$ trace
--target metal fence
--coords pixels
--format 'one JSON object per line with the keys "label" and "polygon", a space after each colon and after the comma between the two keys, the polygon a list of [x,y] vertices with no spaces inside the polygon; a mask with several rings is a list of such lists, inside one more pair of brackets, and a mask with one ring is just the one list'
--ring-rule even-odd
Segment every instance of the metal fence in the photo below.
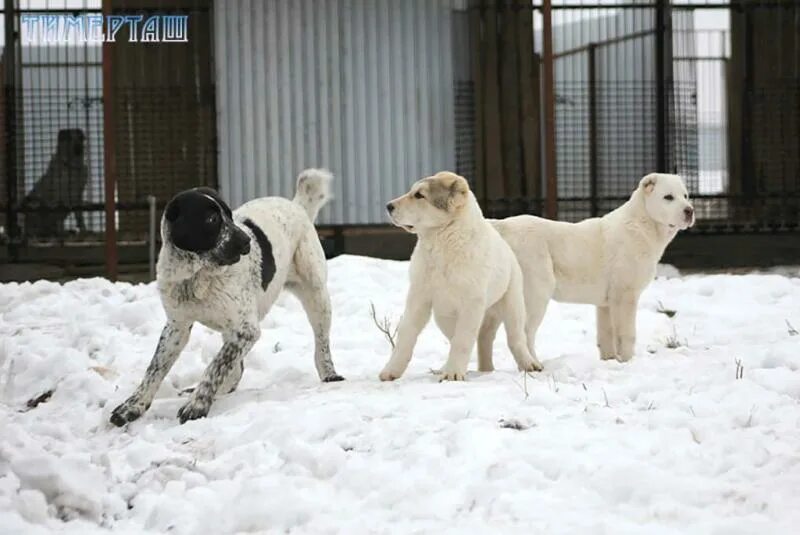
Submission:
{"label": "metal fence", "polygon": [[[800,80],[800,2],[756,0],[731,1],[583,0],[552,2],[551,14],[554,81],[554,127],[555,176],[554,205],[559,219],[576,220],[605,213],[626,199],[641,176],[655,170],[682,174],[697,205],[698,224],[691,232],[797,231],[800,202],[800,133],[798,87]],[[546,176],[535,176],[541,192],[520,197],[506,188],[484,195],[485,210],[498,217],[524,212],[544,214],[548,190]],[[527,8],[516,3],[486,0],[470,4],[479,14],[481,34],[472,34],[491,41],[510,11]],[[542,69],[548,60],[543,55],[543,1],[533,4],[536,60]],[[507,122],[502,118],[497,136],[508,136]],[[504,165],[500,164],[482,180],[490,182]],[[500,141],[495,149],[501,160],[507,157]],[[502,78],[497,84],[500,94],[507,94]],[[493,44],[489,42],[480,53],[492,52]],[[488,72],[490,85],[497,73]]]}
{"label": "metal fence", "polygon": [[[0,240],[5,244],[0,260],[15,261],[37,260],[56,263],[81,261],[81,253],[105,249],[105,259],[116,265],[116,246],[145,246],[150,238],[150,197],[161,207],[176,192],[195,185],[216,185],[215,104],[212,56],[210,52],[210,2],[206,0],[162,1],[112,0],[26,0],[4,2],[2,14],[4,28],[2,58],[4,90],[0,106],[3,128],[0,156],[3,187],[0,193]],[[188,42],[162,44],[130,43],[130,27],[121,28],[114,44],[79,39],[76,32],[86,32],[90,17],[101,17],[106,31],[106,16],[118,14],[142,16],[142,20],[165,13],[191,14]],[[98,262],[98,255],[87,255],[88,261]],[[76,25],[67,30],[66,16]]]}
{"label": "metal fence", "polygon": [[[291,193],[294,174],[304,165],[326,165],[338,175],[336,200],[322,222],[340,227],[387,224],[380,206],[433,166],[449,166],[468,177],[487,215],[542,214],[573,221],[606,213],[626,199],[642,175],[656,170],[683,174],[697,206],[698,224],[691,232],[796,231],[800,217],[800,0],[554,0],[547,11],[543,0],[216,1],[204,0],[38,0],[5,3],[1,144],[0,238],[11,261],[47,247],[53,260],[73,245],[144,244],[148,234],[148,197],[154,196],[161,207],[175,191],[197,185],[217,186],[236,203],[255,195]],[[26,42],[20,18],[27,13],[101,13],[189,13],[189,42],[171,45],[64,43],[46,45]],[[553,70],[552,93],[546,81]]]}

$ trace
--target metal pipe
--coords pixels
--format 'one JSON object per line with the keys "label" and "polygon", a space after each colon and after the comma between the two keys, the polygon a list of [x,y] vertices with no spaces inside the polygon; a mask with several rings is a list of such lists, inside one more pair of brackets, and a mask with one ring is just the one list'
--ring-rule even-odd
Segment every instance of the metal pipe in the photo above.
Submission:
{"label": "metal pipe", "polygon": [[[744,20],[744,74],[741,107],[742,105],[740,150],[741,164],[741,184],[742,192],[750,197],[756,197],[756,179],[751,141],[753,122],[753,113],[752,109],[754,85],[754,63],[755,59],[754,48],[754,11],[745,9],[743,14]],[[758,196],[764,196],[760,192]]]}
{"label": "metal pipe", "polygon": [[543,69],[545,128],[544,144],[545,154],[545,174],[547,186],[545,211],[548,218],[557,219],[558,213],[555,135],[555,106],[552,37],[552,23],[551,0],[543,0],[542,10],[543,22]]}
{"label": "metal pipe", "polygon": [[667,76],[667,69],[672,69],[671,62],[666,61],[668,52],[667,42],[669,27],[669,0],[656,0],[655,11],[655,25],[656,29],[655,42],[656,90],[656,172],[669,173],[667,158],[667,146],[668,134],[667,130],[668,86],[671,76]]}
{"label": "metal pipe", "polygon": [[589,133],[589,143],[590,159],[589,163],[590,179],[590,216],[595,218],[598,214],[598,190],[599,172],[597,128],[597,107],[596,84],[596,45],[592,43],[588,49],[588,71]]}
{"label": "metal pipe", "polygon": [[4,76],[5,118],[5,143],[6,203],[6,219],[8,242],[8,253],[10,261],[14,262],[18,260],[17,196],[18,192],[17,159],[17,116],[16,112],[17,100],[16,84],[17,62],[17,54],[16,39],[18,35],[14,26],[18,15],[15,4],[15,0],[4,0],[4,26],[5,36],[3,60]]}
{"label": "metal pipe", "polygon": [[623,43],[629,41],[646,37],[655,34],[655,30],[643,30],[645,31],[636,32],[600,41],[595,41],[587,45],[565,50],[562,51],[553,55],[554,59],[558,59],[581,53],[587,52],[591,46],[605,46]]}
{"label": "metal pipe", "polygon": [[157,231],[156,232],[157,222],[156,196],[152,195],[148,196],[150,222],[149,229],[149,260],[150,280],[155,280],[156,249]]}
{"label": "metal pipe", "polygon": [[[637,2],[610,2],[605,5],[601,4],[595,0],[594,2],[578,3],[568,3],[556,4],[551,6],[551,10],[586,11],[592,11],[605,10],[609,11],[619,9],[644,9],[652,6],[640,0]],[[734,0],[726,2],[725,1],[709,2],[680,3],[672,6],[673,9],[683,11],[690,11],[710,9],[718,10],[729,9],[741,11],[742,7],[740,3]],[[787,7],[787,0],[758,0],[757,7]],[[544,5],[534,5],[533,10],[544,10]]]}
{"label": "metal pipe", "polygon": [[[116,225],[115,195],[116,189],[116,171],[114,133],[114,113],[112,57],[114,43],[104,42],[102,46],[103,82],[103,123],[104,145],[104,186],[105,208],[105,252],[106,274],[110,280],[115,281],[118,275],[118,255]],[[102,5],[104,20],[108,20],[108,16],[112,14],[112,0],[103,0]]]}

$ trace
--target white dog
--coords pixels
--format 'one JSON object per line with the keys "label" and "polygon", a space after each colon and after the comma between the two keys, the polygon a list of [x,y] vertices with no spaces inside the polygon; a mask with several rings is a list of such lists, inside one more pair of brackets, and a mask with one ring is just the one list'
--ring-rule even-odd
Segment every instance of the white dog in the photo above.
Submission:
{"label": "white dog", "polygon": [[[634,355],[636,310],[639,296],[655,276],[656,266],[666,247],[679,231],[694,225],[694,213],[685,185],[679,176],[667,174],[649,174],[642,179],[628,202],[601,218],[588,219],[578,223],[559,222],[526,215],[491,221],[513,250],[523,271],[527,315],[526,330],[529,347],[533,352],[536,332],[543,318],[549,300],[597,305],[597,343],[601,358],[627,361]],[[480,348],[486,348],[478,355],[484,367],[492,365],[491,347],[499,322],[494,318],[488,317],[481,330]]]}
{"label": "white dog", "polygon": [[[415,183],[408,193],[388,203],[387,210],[394,224],[419,237],[410,262],[410,287],[404,312],[398,327],[396,348],[380,375],[381,380],[395,380],[403,374],[409,364],[417,337],[428,321],[432,310],[437,325],[450,342],[450,353],[441,374],[442,380],[464,380],[470,356],[484,318],[488,313],[499,322],[505,323],[509,346],[520,370],[541,370],[541,365],[530,353],[527,347],[524,330],[525,317],[520,268],[509,246],[483,217],[481,210],[465,179],[450,172],[442,172]],[[491,371],[491,367],[481,366],[481,371]]]}
{"label": "white dog", "polygon": [[206,416],[217,393],[228,393],[235,389],[243,373],[243,359],[260,337],[260,323],[284,287],[298,297],[310,321],[315,337],[315,363],[320,379],[325,382],[343,380],[334,369],[329,346],[331,307],[326,285],[327,275],[325,257],[313,223],[318,211],[328,200],[331,175],[325,170],[308,169],[299,174],[294,201],[272,196],[250,201],[233,212],[213,189],[197,188],[179,193],[166,206],[161,225],[163,243],[157,264],[157,284],[167,320],[153,357],[138,388],[124,403],[114,409],[110,419],[113,424],[121,426],[140,417],[150,405],[159,386],[187,343],[193,323],[198,322],[222,333],[224,344],[207,368],[191,398],[177,413],[181,422]]}

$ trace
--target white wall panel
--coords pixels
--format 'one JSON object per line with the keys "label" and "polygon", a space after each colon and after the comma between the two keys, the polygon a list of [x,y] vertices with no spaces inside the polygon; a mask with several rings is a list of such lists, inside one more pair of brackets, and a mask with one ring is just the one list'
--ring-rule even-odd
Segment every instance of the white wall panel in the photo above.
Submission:
{"label": "white wall panel", "polygon": [[321,224],[361,224],[386,222],[383,207],[387,200],[404,192],[413,180],[442,169],[453,169],[455,161],[452,16],[455,0],[232,0],[215,2],[215,34],[218,112],[220,190],[234,207],[256,196],[275,195],[292,196],[296,173],[308,166],[328,166],[336,175],[334,202],[320,215]]}

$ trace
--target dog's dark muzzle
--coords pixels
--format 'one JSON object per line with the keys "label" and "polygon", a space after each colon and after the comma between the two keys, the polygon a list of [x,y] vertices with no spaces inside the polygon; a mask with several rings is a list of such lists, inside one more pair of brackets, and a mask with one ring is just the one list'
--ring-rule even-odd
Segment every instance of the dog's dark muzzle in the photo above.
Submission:
{"label": "dog's dark muzzle", "polygon": [[229,228],[231,232],[230,238],[224,242],[218,249],[213,256],[220,265],[230,265],[234,264],[240,260],[241,256],[249,254],[251,237],[234,224],[231,224]]}

